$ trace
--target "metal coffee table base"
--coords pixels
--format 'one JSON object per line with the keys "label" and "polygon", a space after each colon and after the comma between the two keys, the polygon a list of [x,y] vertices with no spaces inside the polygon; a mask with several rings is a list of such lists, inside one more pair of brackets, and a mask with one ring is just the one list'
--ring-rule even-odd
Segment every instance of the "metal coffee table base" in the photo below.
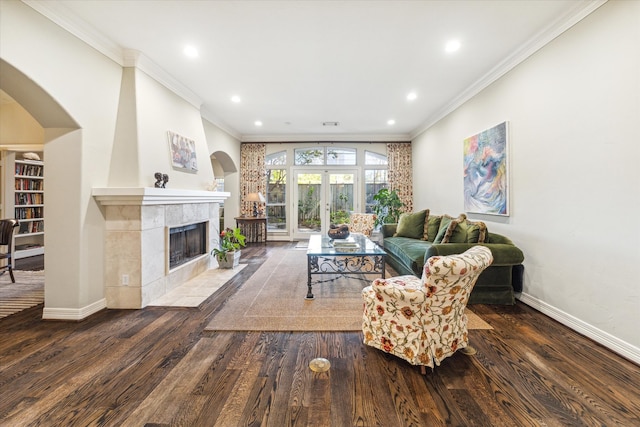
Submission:
{"label": "metal coffee table base", "polygon": [[364,277],[354,277],[354,275],[380,274],[382,278],[385,278],[385,255],[355,255],[341,254],[339,255],[308,255],[308,292],[305,299],[310,300],[314,299],[312,288],[312,275],[319,275],[334,274],[339,276],[332,279],[321,281],[316,281],[316,283],[321,283],[336,280],[341,277],[352,278],[362,280],[368,280]]}

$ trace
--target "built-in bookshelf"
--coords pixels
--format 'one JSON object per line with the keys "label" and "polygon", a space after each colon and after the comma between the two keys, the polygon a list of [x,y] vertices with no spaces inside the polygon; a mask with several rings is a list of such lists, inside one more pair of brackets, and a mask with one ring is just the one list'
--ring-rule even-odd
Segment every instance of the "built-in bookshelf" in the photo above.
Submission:
{"label": "built-in bookshelf", "polygon": [[7,152],[5,158],[4,166],[5,172],[4,216],[19,219],[19,226],[14,233],[14,258],[18,259],[43,254],[44,250],[44,218],[44,162],[40,160],[23,159],[21,153]]}

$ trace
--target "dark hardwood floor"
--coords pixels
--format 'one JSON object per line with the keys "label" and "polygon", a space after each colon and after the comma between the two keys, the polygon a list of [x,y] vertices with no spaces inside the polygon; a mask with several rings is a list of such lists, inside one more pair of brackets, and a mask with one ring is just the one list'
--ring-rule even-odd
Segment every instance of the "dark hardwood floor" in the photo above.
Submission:
{"label": "dark hardwood floor", "polygon": [[[476,356],[455,355],[424,377],[418,368],[362,344],[360,333],[316,333],[202,332],[211,317],[270,254],[273,246],[294,244],[252,245],[243,251],[243,262],[250,264],[198,309],[105,310],[79,323],[41,321],[42,306],[0,320],[0,426],[339,426],[638,426],[640,410],[640,368],[525,305],[505,306],[473,305],[473,310],[494,326],[493,330],[470,330],[471,341],[477,350]],[[307,365],[314,357],[327,357],[332,365],[328,373],[313,373]]]}

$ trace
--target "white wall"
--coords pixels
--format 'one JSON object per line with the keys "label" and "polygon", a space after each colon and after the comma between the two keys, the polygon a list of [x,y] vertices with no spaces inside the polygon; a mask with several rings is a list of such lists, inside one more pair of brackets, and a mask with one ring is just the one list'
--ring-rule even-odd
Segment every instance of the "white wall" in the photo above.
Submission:
{"label": "white wall", "polygon": [[[56,100],[83,130],[53,129],[55,123],[45,124],[45,159],[53,162],[45,165],[45,210],[46,214],[45,235],[45,311],[71,317],[81,315],[100,305],[103,294],[103,228],[93,226],[102,222],[101,215],[91,195],[92,187],[106,185],[109,159],[113,138],[122,68],[21,2],[3,1],[0,6],[0,54],[4,60],[19,70]],[[48,114],[40,112],[41,119]]]}
{"label": "white wall", "polygon": [[[168,174],[170,178],[168,187],[179,189],[205,190],[214,180],[202,119],[199,110],[183,99],[157,82],[142,71],[136,70],[136,99],[138,127],[139,187],[152,187],[155,181],[154,176],[155,171]],[[172,168],[168,137],[167,131],[171,131],[189,139],[194,140],[198,165],[198,173],[191,173],[178,170]]]}
{"label": "white wall", "polygon": [[510,237],[525,253],[525,280],[522,300],[628,357],[640,362],[640,289],[637,268],[640,263],[640,175],[637,127],[640,122],[640,2],[610,1],[448,116],[413,140],[414,171],[414,206],[439,213],[457,214],[463,211],[462,139],[506,120],[510,123],[511,216],[507,218],[472,215],[485,221],[489,229]]}
{"label": "white wall", "polygon": [[240,141],[212,123],[204,119],[201,119],[206,137],[208,149],[208,153],[224,152],[231,158],[235,166],[235,172],[226,172],[224,176],[215,176],[215,178],[224,178],[225,182],[225,186],[224,190],[231,193],[230,197],[224,202],[224,209],[225,213],[224,222],[224,227],[235,227],[235,222],[234,217],[240,216],[240,202],[239,197],[240,179]]}

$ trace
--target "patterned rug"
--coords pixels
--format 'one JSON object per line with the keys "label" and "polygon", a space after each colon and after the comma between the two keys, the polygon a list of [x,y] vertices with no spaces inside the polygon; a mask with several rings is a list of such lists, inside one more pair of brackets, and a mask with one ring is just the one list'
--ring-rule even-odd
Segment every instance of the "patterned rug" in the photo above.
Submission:
{"label": "patterned rug", "polygon": [[[307,288],[307,264],[305,251],[284,249],[273,253],[270,257],[225,304],[204,330],[211,331],[361,331],[362,305],[361,290],[371,282],[375,276],[371,275],[365,281],[341,278],[334,281],[331,275],[313,276],[323,283],[313,284],[314,300],[306,300]],[[493,329],[489,325],[468,309],[469,329]]]}
{"label": "patterned rug", "polygon": [[38,271],[28,271],[14,270],[14,275],[17,283],[12,283],[8,271],[0,276],[0,319],[21,311],[44,303],[44,270]]}

